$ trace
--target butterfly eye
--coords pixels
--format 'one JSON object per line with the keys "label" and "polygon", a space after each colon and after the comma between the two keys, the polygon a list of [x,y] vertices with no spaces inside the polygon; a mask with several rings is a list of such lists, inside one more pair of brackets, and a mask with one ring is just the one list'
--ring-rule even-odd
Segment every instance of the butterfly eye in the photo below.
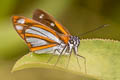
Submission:
{"label": "butterfly eye", "polygon": [[17,23],[22,24],[26,23],[25,22],[25,20],[23,19],[19,19],[18,18]]}
{"label": "butterfly eye", "polygon": [[73,44],[75,42],[71,40],[70,43]]}

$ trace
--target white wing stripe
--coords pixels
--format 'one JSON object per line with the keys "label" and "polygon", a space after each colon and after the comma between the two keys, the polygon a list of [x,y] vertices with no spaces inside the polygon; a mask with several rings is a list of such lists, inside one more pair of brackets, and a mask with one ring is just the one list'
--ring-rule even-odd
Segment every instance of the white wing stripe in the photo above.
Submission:
{"label": "white wing stripe", "polygon": [[23,30],[23,27],[19,25],[16,25],[16,29],[19,30]]}
{"label": "white wing stripe", "polygon": [[39,35],[44,37],[48,37],[43,34],[34,30],[30,29],[26,29],[26,31],[24,32],[29,33]]}
{"label": "white wing stripe", "polygon": [[41,45],[45,45],[49,44],[45,41],[40,39],[34,38],[26,38],[26,41],[31,43],[32,47],[43,46]]}
{"label": "white wing stripe", "polygon": [[33,29],[42,33],[46,35],[47,35],[48,38],[55,41],[59,43],[61,43],[61,41],[55,36],[51,33],[47,31],[40,28],[34,27],[34,26],[30,28]]}

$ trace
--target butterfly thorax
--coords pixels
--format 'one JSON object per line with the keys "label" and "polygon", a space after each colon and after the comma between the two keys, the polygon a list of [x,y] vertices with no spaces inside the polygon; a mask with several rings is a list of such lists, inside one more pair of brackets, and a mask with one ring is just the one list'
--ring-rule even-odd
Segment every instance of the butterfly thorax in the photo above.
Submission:
{"label": "butterfly thorax", "polygon": [[75,36],[70,36],[67,44],[63,43],[64,42],[60,43],[59,48],[58,46],[56,50],[59,52],[55,54],[59,54],[63,52],[61,51],[64,50],[63,53],[66,54],[70,54],[72,52],[72,48],[77,54],[78,50],[78,47],[80,43],[80,41],[79,37]]}
{"label": "butterfly thorax", "polygon": [[70,36],[70,38],[68,42],[68,51],[69,53],[73,50],[72,49],[76,50],[74,51],[77,52],[79,44],[80,44],[80,40],[79,37],[75,36]]}

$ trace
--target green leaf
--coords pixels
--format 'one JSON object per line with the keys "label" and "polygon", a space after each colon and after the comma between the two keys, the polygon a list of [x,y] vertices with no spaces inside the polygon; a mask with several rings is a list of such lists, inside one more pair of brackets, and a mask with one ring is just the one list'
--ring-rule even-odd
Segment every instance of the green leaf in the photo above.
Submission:
{"label": "green leaf", "polygon": [[[51,61],[48,64],[47,62],[51,55],[52,54],[40,54],[30,53],[24,56],[20,59],[17,61],[12,70],[13,72],[19,70],[21,70],[27,68],[41,68],[57,70],[64,71],[76,74],[83,75],[82,77],[86,78],[88,80],[90,79],[93,80],[95,79],[96,76],[98,79],[111,80],[120,79],[119,74],[120,76],[120,59],[119,61],[120,55],[120,42],[111,40],[95,39],[87,39],[85,40],[81,40],[81,45],[80,45],[78,53],[83,56],[86,57],[87,63],[87,74],[83,74],[85,73],[85,69],[84,60],[81,58],[79,58],[79,60],[81,67],[81,71],[80,68],[78,65],[77,60],[74,54],[72,55],[70,61],[69,66],[66,70],[66,65],[68,61],[68,57],[67,55],[63,55],[60,59],[60,60],[55,68],[54,69],[54,65],[56,62],[58,57],[57,55],[53,57]],[[91,74],[92,76],[92,77],[90,76]],[[94,75],[95,77],[93,77]]]}

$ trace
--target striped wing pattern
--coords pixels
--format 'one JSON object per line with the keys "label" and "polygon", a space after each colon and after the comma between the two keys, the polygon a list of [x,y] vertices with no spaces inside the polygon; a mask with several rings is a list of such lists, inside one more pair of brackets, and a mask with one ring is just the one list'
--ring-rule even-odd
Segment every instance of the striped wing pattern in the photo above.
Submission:
{"label": "striped wing pattern", "polygon": [[33,20],[20,16],[13,16],[13,21],[14,27],[17,32],[27,44],[30,50],[30,51],[34,51],[36,53],[40,53],[52,51],[56,49],[59,45],[61,42],[59,35],[52,29],[48,27]]}

